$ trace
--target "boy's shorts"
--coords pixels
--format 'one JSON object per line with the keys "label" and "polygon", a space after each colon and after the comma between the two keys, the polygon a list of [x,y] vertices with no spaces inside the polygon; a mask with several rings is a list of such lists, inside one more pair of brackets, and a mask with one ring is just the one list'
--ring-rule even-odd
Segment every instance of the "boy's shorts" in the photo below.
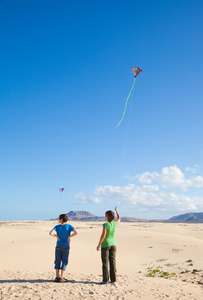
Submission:
{"label": "boy's shorts", "polygon": [[69,246],[59,245],[57,245],[55,249],[55,269],[58,269],[65,270],[67,265],[68,265],[69,252],[70,248]]}

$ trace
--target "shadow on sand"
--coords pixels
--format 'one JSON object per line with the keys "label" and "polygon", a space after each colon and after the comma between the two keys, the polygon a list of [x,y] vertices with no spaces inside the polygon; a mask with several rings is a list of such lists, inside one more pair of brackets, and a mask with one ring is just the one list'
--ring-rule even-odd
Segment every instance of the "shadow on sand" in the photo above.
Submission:
{"label": "shadow on sand", "polygon": [[[4,280],[0,280],[0,283],[51,283],[58,284],[61,282],[55,282],[54,280],[44,279],[35,279],[31,280],[21,279],[12,279],[8,280],[6,279]],[[99,282],[91,281],[84,281],[70,280],[66,281],[68,282],[63,282],[63,284],[66,283],[70,283],[75,284],[73,283],[88,284],[100,284]]]}

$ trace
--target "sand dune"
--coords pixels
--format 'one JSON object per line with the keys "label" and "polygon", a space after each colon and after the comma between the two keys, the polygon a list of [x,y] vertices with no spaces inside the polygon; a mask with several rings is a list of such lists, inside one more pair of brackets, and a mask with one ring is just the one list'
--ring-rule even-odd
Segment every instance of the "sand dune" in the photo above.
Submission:
{"label": "sand dune", "polygon": [[201,300],[203,293],[203,224],[173,224],[151,223],[120,223],[117,232],[117,261],[118,279],[115,285],[109,284],[104,286],[99,284],[101,280],[101,266],[100,253],[95,250],[102,228],[102,222],[70,222],[79,231],[77,236],[72,239],[71,243],[70,258],[66,276],[70,281],[66,283],[58,283],[52,282],[55,276],[54,267],[54,257],[55,239],[47,234],[57,222],[51,221],[20,221],[18,222],[0,222],[0,263],[1,267],[0,276],[0,299],[65,299],[102,299],[196,299]]}

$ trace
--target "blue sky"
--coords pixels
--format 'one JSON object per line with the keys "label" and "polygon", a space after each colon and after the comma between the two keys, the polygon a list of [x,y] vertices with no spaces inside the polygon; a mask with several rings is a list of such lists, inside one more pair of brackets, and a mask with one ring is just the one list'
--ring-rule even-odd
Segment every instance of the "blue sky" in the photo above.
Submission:
{"label": "blue sky", "polygon": [[[203,103],[202,79],[203,75],[203,19],[203,2],[199,0],[144,1],[119,1],[17,0],[1,0],[0,5],[0,143],[0,199],[1,203],[0,220],[29,219],[49,219],[71,210],[85,210],[97,215],[103,215],[105,211],[118,205],[121,215],[143,218],[168,218],[174,215],[191,211],[203,211],[203,145],[202,141],[203,123],[202,119]],[[124,120],[120,126],[115,128],[122,116],[126,99],[133,83],[132,66],[138,66],[144,70],[136,79],[135,87]],[[65,188],[60,200],[59,186]]]}

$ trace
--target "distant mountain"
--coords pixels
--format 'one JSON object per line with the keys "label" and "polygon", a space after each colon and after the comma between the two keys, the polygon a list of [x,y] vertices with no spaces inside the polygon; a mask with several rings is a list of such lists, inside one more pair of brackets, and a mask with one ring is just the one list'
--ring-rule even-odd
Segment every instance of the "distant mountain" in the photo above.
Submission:
{"label": "distant mountain", "polygon": [[[70,211],[70,212],[66,214],[69,216],[69,220],[86,221],[106,221],[105,217],[97,216],[94,215],[86,211]],[[150,220],[141,219],[130,217],[122,217],[122,221],[125,222],[146,222]]]}
{"label": "distant mountain", "polygon": [[168,222],[184,222],[199,223],[203,223],[203,213],[185,213],[187,214],[178,215],[171,218],[166,221]]}
{"label": "distant mountain", "polygon": [[[203,212],[201,213],[188,213],[171,217],[170,219],[164,220],[158,220],[160,219],[154,220],[142,219],[130,217],[122,217],[121,215],[122,222],[149,222],[178,223],[203,223]],[[101,216],[96,216],[86,211],[71,211],[67,213],[68,216],[70,221],[102,221],[102,222],[106,221],[105,217]],[[52,219],[52,220],[56,220],[59,218],[54,218],[56,219]]]}
{"label": "distant mountain", "polygon": [[86,211],[71,211],[67,213],[67,214],[69,218],[69,220],[80,221],[103,221],[106,219],[103,217],[99,217],[92,214]]}
{"label": "distant mountain", "polygon": [[[68,216],[70,221],[104,221],[102,222],[106,221],[105,217],[100,216],[96,216],[86,211],[71,211],[67,213]],[[145,222],[150,221],[145,219],[141,219],[130,217],[122,217],[122,222]],[[52,220],[56,220],[59,218],[56,218]]]}

